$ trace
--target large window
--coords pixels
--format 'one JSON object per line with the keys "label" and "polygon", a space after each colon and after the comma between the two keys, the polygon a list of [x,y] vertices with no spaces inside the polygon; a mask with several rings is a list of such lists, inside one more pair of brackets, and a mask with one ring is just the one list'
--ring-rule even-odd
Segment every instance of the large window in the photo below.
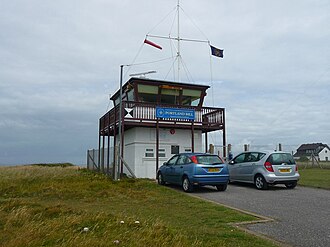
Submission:
{"label": "large window", "polygon": [[182,96],[182,105],[194,106],[198,106],[200,100],[201,94],[201,90],[183,89]]}
{"label": "large window", "polygon": [[139,102],[143,102],[156,103],[157,101],[158,91],[158,87],[156,86],[139,84],[138,87],[138,100]]}
{"label": "large window", "polygon": [[162,88],[161,91],[161,103],[164,104],[175,104],[175,105],[179,104],[179,100],[180,90],[178,89],[172,89]]}

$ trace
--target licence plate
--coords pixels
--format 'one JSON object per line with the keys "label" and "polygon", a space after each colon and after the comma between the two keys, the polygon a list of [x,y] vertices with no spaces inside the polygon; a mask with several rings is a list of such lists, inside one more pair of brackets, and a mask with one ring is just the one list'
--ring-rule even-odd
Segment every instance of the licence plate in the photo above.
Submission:
{"label": "licence plate", "polygon": [[221,170],[218,168],[208,168],[208,172],[218,172]]}
{"label": "licence plate", "polygon": [[280,173],[281,172],[285,173],[290,172],[290,169],[280,169]]}

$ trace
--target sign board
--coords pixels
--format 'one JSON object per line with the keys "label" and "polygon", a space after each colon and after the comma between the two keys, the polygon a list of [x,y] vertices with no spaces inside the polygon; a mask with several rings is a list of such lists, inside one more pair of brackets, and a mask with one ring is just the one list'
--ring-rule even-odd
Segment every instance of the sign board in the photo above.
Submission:
{"label": "sign board", "polygon": [[156,118],[164,118],[177,119],[194,120],[195,118],[195,111],[194,109],[190,109],[172,108],[168,108],[156,107]]}

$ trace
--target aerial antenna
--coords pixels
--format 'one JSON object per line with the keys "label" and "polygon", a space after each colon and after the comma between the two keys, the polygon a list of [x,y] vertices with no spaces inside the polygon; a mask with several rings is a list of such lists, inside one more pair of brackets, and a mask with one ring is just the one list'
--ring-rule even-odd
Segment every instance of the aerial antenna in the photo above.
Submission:
{"label": "aerial antenna", "polygon": [[145,78],[146,76],[144,75],[148,74],[157,73],[157,71],[146,71],[148,72],[144,72],[131,74],[129,76],[133,77],[134,76],[140,76],[140,78]]}
{"label": "aerial antenna", "polygon": [[180,83],[180,61],[181,57],[180,50],[180,1],[178,0],[177,7],[177,35],[178,49],[177,54],[178,70],[178,80]]}

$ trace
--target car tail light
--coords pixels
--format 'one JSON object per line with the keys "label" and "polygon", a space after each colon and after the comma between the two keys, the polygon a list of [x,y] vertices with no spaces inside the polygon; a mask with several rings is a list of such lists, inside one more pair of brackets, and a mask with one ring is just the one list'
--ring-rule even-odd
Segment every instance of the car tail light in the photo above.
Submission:
{"label": "car tail light", "polygon": [[272,165],[269,161],[266,161],[264,164],[264,166],[266,169],[267,170],[270,172],[274,172]]}
{"label": "car tail light", "polygon": [[192,162],[197,164],[198,163],[197,158],[196,156],[192,156],[190,157],[192,161]]}
{"label": "car tail light", "polygon": [[295,168],[295,172],[298,172],[298,165],[296,164]]}

